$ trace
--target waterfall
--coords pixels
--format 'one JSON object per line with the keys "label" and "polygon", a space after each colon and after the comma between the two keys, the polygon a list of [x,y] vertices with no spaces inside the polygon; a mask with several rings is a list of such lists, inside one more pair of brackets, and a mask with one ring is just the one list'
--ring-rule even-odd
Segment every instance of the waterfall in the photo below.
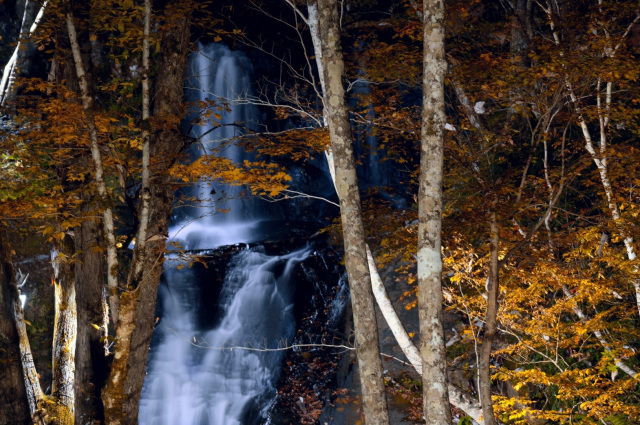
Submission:
{"label": "waterfall", "polygon": [[374,122],[376,117],[374,106],[371,99],[371,88],[369,82],[364,78],[356,81],[353,85],[349,102],[352,110],[357,111],[358,116],[354,116],[353,132],[354,142],[354,153],[357,163],[357,169],[359,184],[361,190],[373,189],[376,194],[389,202],[396,208],[403,209],[408,207],[406,199],[409,194],[403,194],[403,184],[398,177],[399,164],[388,157],[388,153],[383,141],[379,140]]}
{"label": "waterfall", "polygon": [[[282,208],[276,211],[284,217],[273,219],[274,212],[264,210],[265,204],[243,196],[240,188],[204,180],[180,195],[195,199],[188,208],[174,208],[173,221],[169,231],[169,244],[177,242],[186,250],[205,259],[192,266],[183,255],[173,251],[166,255],[164,272],[159,294],[156,328],[153,335],[139,410],[139,425],[255,425],[269,421],[270,410],[276,399],[276,386],[285,351],[275,350],[292,341],[295,328],[294,301],[295,289],[317,285],[318,278],[297,266],[317,256],[310,246],[292,251],[283,247],[291,244],[255,244],[273,235],[276,224],[283,227],[279,234],[289,239],[301,232],[288,225],[286,220],[295,220],[299,212],[287,213]],[[237,163],[248,159],[238,141],[246,132],[257,128],[259,115],[256,107],[237,100],[250,95],[253,69],[247,56],[217,43],[200,47],[190,58],[186,98],[205,110],[193,111],[187,120],[206,115],[212,120],[190,129],[190,136],[199,141],[192,153],[193,159],[201,155],[223,156]],[[341,309],[342,299],[329,309]]]}
{"label": "waterfall", "polygon": [[168,258],[169,267],[165,275],[167,285],[162,287],[161,295],[163,315],[154,336],[159,342],[155,343],[150,354],[149,370],[140,406],[140,425],[212,425],[217,424],[240,425],[256,424],[263,418],[275,395],[274,383],[282,356],[282,351],[265,352],[256,350],[267,346],[274,349],[292,335],[294,325],[292,298],[294,272],[297,265],[309,255],[310,249],[306,248],[281,256],[267,255],[259,246],[236,253],[231,261],[218,298],[218,324],[211,329],[200,329],[196,315],[197,308],[212,301],[202,299],[199,287],[207,282],[199,282],[188,269],[178,271],[175,266],[182,260]]}
{"label": "waterfall", "polygon": [[[251,95],[251,85],[254,79],[252,63],[244,53],[232,50],[223,44],[212,43],[206,45],[198,44],[198,50],[191,55],[187,69],[186,98],[193,111],[187,119],[191,125],[190,136],[197,141],[192,152],[193,156],[210,155],[227,158],[237,164],[248,158],[236,141],[248,131],[256,130],[260,120],[259,112],[256,106],[238,101]],[[257,240],[258,225],[261,218],[252,201],[244,196],[242,187],[206,181],[197,184],[189,194],[193,199],[186,215],[170,231],[170,240],[177,241],[184,249],[204,249],[236,243]]]}
{"label": "waterfall", "polygon": [[[267,255],[259,246],[237,253],[213,281],[206,281],[193,270],[176,254],[167,255],[164,281],[159,294],[161,313],[150,352],[147,375],[140,404],[140,424],[195,425],[224,424],[252,424],[265,415],[265,410],[275,395],[274,382],[283,352],[266,352],[251,350],[268,344],[272,348],[291,334],[295,321],[292,314],[293,272],[297,264],[309,255],[309,248],[282,255]],[[192,127],[190,136],[198,141],[192,156],[209,155],[223,156],[238,164],[246,158],[243,149],[235,141],[248,130],[256,130],[259,111],[252,105],[238,104],[237,100],[250,94],[253,72],[250,61],[243,53],[234,51],[221,44],[209,44],[198,49],[190,58],[187,85],[187,100],[196,108],[204,108],[192,113],[191,119],[201,116],[211,117],[208,121]],[[197,184],[189,195],[197,199],[170,229],[170,240],[179,242],[185,249],[200,250],[258,240],[260,215],[250,199],[242,198],[241,188],[204,181]],[[216,319],[203,320],[207,310],[214,311]]]}

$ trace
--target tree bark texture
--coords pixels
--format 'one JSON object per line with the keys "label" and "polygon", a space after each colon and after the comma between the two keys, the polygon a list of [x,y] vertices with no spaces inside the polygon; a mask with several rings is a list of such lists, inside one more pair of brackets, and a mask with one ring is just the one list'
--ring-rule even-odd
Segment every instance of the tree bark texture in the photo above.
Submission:
{"label": "tree bark texture", "polygon": [[444,84],[446,65],[444,46],[445,34],[445,13],[443,0],[424,0],[423,12],[424,26],[423,87],[422,131],[418,201],[419,209],[418,244],[417,250],[418,264],[418,297],[421,344],[423,395],[424,414],[427,424],[451,424],[448,389],[446,353],[444,337],[442,305],[442,269],[441,246],[443,162],[443,135],[445,123]]}
{"label": "tree bark texture", "polygon": [[56,257],[53,262],[54,270],[55,300],[55,316],[52,357],[52,370],[53,374],[51,396],[60,406],[63,410],[64,424],[73,424],[75,418],[74,414],[75,402],[75,358],[77,327],[77,314],[75,284],[75,244],[71,236],[67,234],[58,244]]}
{"label": "tree bark texture", "polygon": [[0,82],[0,106],[6,106],[8,102],[14,100],[16,93],[14,85],[17,76],[24,72],[29,66],[28,62],[28,57],[32,55],[34,50],[33,46],[29,46],[28,38],[34,33],[43,15],[48,2],[43,2],[37,14],[35,13],[38,6],[38,2],[31,0],[26,0],[23,9],[23,16],[18,40],[13,53],[6,65]]}
{"label": "tree bark texture", "polygon": [[487,308],[485,320],[484,334],[479,356],[479,394],[483,411],[484,420],[486,425],[496,425],[491,396],[491,378],[490,365],[492,345],[497,329],[498,293],[499,295],[499,261],[498,257],[499,243],[499,228],[497,222],[496,214],[492,213],[490,218],[491,222],[491,244],[490,265],[489,274],[487,282]]}
{"label": "tree bark texture", "polygon": [[345,263],[349,279],[354,321],[357,356],[360,373],[365,421],[368,425],[389,424],[384,383],[378,341],[378,334],[372,289],[367,260],[365,237],[361,214],[360,199],[352,146],[350,125],[342,80],[344,72],[344,66],[340,44],[340,32],[338,26],[338,12],[336,0],[318,0],[319,30],[322,48],[323,68],[326,93],[325,98],[332,148],[335,164],[335,180],[340,204],[345,252]]}
{"label": "tree bark texture", "polygon": [[167,170],[178,155],[183,143],[183,138],[179,128],[180,119],[184,111],[183,102],[184,76],[189,49],[189,19],[185,16],[176,16],[170,18],[161,40],[156,89],[152,121],[155,129],[150,148],[152,178],[150,182],[149,225],[144,251],[134,260],[143,262],[143,273],[137,277],[132,273],[120,301],[120,316],[117,323],[116,338],[117,345],[110,375],[102,393],[106,424],[129,424],[134,425],[138,423],[138,407],[145,374],[148,351],[155,323],[154,316],[157,293],[162,267],[170,215],[173,205],[175,188]]}
{"label": "tree bark texture", "polygon": [[149,79],[150,65],[150,35],[151,13],[151,0],[145,0],[144,5],[145,15],[144,19],[143,42],[143,51],[142,66],[143,70],[142,91],[142,124],[143,128],[142,133],[143,142],[142,153],[142,176],[140,195],[141,200],[139,209],[138,220],[139,224],[136,237],[136,243],[133,254],[134,258],[133,265],[130,270],[129,281],[134,280],[139,280],[143,271],[144,262],[139,258],[145,251],[149,222],[150,184],[151,173],[150,172],[150,135],[148,130],[150,114],[150,83]]}
{"label": "tree bark texture", "polygon": [[514,9],[514,14],[511,25],[511,30],[510,49],[512,56],[517,57],[519,66],[524,67],[529,67],[529,59],[527,53],[533,34],[532,23],[531,19],[532,15],[532,0],[517,0],[513,3]]}
{"label": "tree bark texture", "polygon": [[75,230],[77,250],[77,262],[75,267],[77,304],[78,330],[76,345],[76,403],[75,407],[76,423],[85,424],[89,422],[102,419],[102,405],[100,399],[100,391],[104,383],[107,370],[107,361],[104,350],[104,342],[100,340],[104,335],[104,329],[97,330],[94,326],[106,326],[103,322],[103,306],[102,299],[103,295],[105,263],[101,252],[96,250],[99,246],[100,224],[94,220],[87,220]]}
{"label": "tree bark texture", "polygon": [[21,357],[19,347],[18,333],[12,312],[12,304],[20,302],[15,284],[15,275],[11,259],[10,251],[4,233],[4,229],[0,229],[0,359],[2,359],[2,367],[0,367],[0,408],[0,425],[22,425],[31,423],[29,408],[21,364]]}

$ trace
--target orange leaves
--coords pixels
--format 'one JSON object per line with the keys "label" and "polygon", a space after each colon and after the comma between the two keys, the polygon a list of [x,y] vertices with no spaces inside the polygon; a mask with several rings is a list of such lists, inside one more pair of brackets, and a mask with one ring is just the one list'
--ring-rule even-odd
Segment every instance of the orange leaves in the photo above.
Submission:
{"label": "orange leaves", "polygon": [[189,164],[176,164],[169,171],[172,176],[185,183],[200,181],[218,181],[235,186],[246,185],[254,195],[277,196],[282,190],[286,189],[291,178],[280,165],[263,161],[245,161],[241,164],[235,164],[227,158],[212,156],[203,156]]}
{"label": "orange leaves", "polygon": [[314,129],[294,129],[282,132],[276,135],[266,135],[262,136],[257,139],[251,139],[251,144],[246,148],[250,151],[254,151],[262,155],[266,155],[276,157],[285,157],[294,161],[305,161],[313,157],[313,155],[323,152],[330,144],[329,134],[327,129],[319,128]]}

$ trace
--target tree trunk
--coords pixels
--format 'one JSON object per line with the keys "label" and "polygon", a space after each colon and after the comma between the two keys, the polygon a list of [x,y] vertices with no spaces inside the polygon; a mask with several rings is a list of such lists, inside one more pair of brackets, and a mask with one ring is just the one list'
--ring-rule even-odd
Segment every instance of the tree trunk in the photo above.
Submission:
{"label": "tree trunk", "polygon": [[428,424],[451,424],[451,418],[447,380],[447,368],[442,309],[442,270],[441,247],[443,162],[443,135],[445,123],[444,96],[444,82],[446,70],[446,62],[444,53],[445,27],[445,13],[443,0],[424,0],[423,16],[424,22],[423,91],[422,132],[418,203],[419,207],[418,247],[418,295],[421,344],[423,395],[424,414]]}
{"label": "tree trunk", "polygon": [[35,415],[39,405],[42,401],[44,397],[39,381],[26,329],[26,325],[22,307],[19,297],[18,284],[15,273],[7,247],[4,232],[0,236],[0,245],[4,251],[2,257],[2,264],[4,271],[4,277],[8,280],[4,283],[8,284],[9,300],[11,303],[12,314],[17,332],[22,371],[30,415]]}
{"label": "tree trunk", "polygon": [[73,14],[69,4],[69,10],[66,11],[65,17],[68,35],[73,57],[74,66],[78,80],[84,113],[89,134],[90,146],[91,153],[94,164],[95,181],[99,195],[105,204],[102,212],[103,218],[103,225],[107,254],[107,284],[109,292],[111,312],[114,322],[117,321],[119,308],[118,303],[118,265],[113,210],[109,203],[98,133],[93,110],[93,99],[90,94],[88,78],[83,60],[75,26]]}
{"label": "tree trunk", "polygon": [[[380,309],[384,318],[403,352],[418,374],[422,376],[422,361],[418,350],[409,337],[392,305],[384,285],[380,277],[373,257],[367,247],[367,256],[370,276],[371,276],[374,298]],[[322,59],[322,53],[320,49],[320,39],[318,31],[318,18],[317,1],[309,0],[307,4],[307,17],[303,15],[293,2],[289,1],[290,6],[308,23],[314,47],[314,55],[319,72],[323,98],[325,91],[324,77]],[[476,401],[472,399],[453,386],[449,385],[450,400],[453,405],[462,410],[475,420],[479,425],[483,425],[481,405]],[[327,149],[325,153],[334,188],[336,184],[335,173],[335,167],[331,150]],[[328,120],[326,109],[323,113],[323,118],[326,126]],[[420,18],[423,12],[419,12]]]}
{"label": "tree trunk", "polygon": [[66,234],[58,245],[56,255],[53,262],[54,270],[55,300],[55,316],[52,357],[52,384],[51,397],[57,406],[57,418],[60,425],[72,425],[75,420],[74,410],[75,406],[75,360],[77,325],[77,315],[75,285],[75,245],[71,236]]}
{"label": "tree trunk", "polygon": [[[105,267],[102,253],[96,250],[99,246],[100,225],[97,221],[87,220],[75,230],[76,242],[78,248],[76,268],[76,286],[78,321],[78,330],[76,346],[76,423],[85,424],[92,421],[102,419],[102,406],[99,395],[105,380],[107,369],[107,360],[104,349],[104,342],[100,340],[105,334],[104,326],[109,325],[104,323],[102,298],[104,286],[104,273]],[[94,325],[101,328],[96,329]]]}
{"label": "tree trunk", "polygon": [[19,348],[18,333],[12,312],[12,306],[15,302],[19,303],[18,294],[14,284],[15,276],[11,258],[10,250],[7,244],[3,228],[0,228],[0,351],[3,362],[0,373],[0,425],[18,425],[31,423],[29,408],[21,366],[21,357]]}
{"label": "tree trunk", "polygon": [[[392,304],[385,287],[379,274],[372,255],[367,247],[367,253],[374,297],[393,335],[402,351],[418,374],[422,377],[422,360],[418,349],[409,337]],[[464,412],[480,425],[484,425],[482,409],[477,400],[471,397],[449,382],[448,389],[451,404]]]}
{"label": "tree trunk", "polygon": [[331,143],[335,164],[335,182],[340,202],[345,254],[345,263],[349,279],[352,302],[355,332],[355,338],[362,391],[365,421],[369,425],[389,423],[381,361],[378,343],[378,331],[375,314],[374,302],[367,260],[365,237],[361,214],[360,199],[352,147],[350,125],[342,82],[344,67],[340,43],[337,3],[333,0],[318,0],[319,30],[322,48],[323,67],[325,86],[325,107],[328,113]]}
{"label": "tree trunk", "polygon": [[[187,57],[189,52],[189,19],[185,16],[171,16],[161,40],[153,118],[156,129],[150,147],[152,179],[150,183],[149,224],[144,251],[134,259],[143,263],[141,276],[131,272],[125,293],[121,295],[120,312],[116,334],[117,346],[111,372],[102,394],[107,424],[138,424],[138,406],[146,370],[147,356],[155,322],[154,316],[157,291],[161,274],[170,215],[173,205],[175,187],[167,171],[182,147],[183,139],[179,129],[179,121],[183,113],[183,88]],[[135,269],[136,263],[130,266]]]}
{"label": "tree trunk", "polygon": [[517,0],[511,4],[515,5],[511,26],[510,52],[513,57],[517,59],[517,64],[523,68],[528,67],[530,61],[527,54],[531,40],[533,36],[533,32],[531,19],[532,15],[532,0]]}
{"label": "tree trunk", "polygon": [[499,228],[497,222],[496,213],[491,213],[491,251],[489,275],[487,282],[487,307],[484,331],[479,357],[479,394],[483,411],[484,420],[486,425],[496,425],[491,396],[491,380],[490,365],[492,345],[497,329],[498,293],[499,295],[499,262],[498,258],[499,242]]}
{"label": "tree trunk", "polygon": [[29,48],[27,40],[35,31],[44,14],[45,9],[47,5],[47,1],[44,2],[37,14],[35,14],[38,3],[32,0],[26,0],[24,5],[22,21],[18,40],[13,53],[6,65],[0,83],[0,106],[4,106],[15,98],[16,91],[14,85],[17,76],[27,67],[27,58],[35,49]]}

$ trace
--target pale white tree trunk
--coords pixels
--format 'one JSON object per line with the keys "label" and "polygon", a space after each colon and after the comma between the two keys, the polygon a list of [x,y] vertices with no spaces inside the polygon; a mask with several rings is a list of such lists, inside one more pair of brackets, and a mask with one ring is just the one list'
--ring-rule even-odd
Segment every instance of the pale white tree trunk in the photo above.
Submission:
{"label": "pale white tree trunk", "polygon": [[148,229],[149,225],[150,207],[150,180],[151,176],[150,165],[150,135],[149,131],[150,125],[149,121],[150,115],[150,90],[149,83],[150,61],[149,62],[150,53],[151,0],[145,0],[144,5],[145,14],[144,19],[142,70],[143,74],[142,87],[142,136],[143,140],[142,151],[142,167],[141,202],[139,214],[139,225],[133,255],[133,259],[128,280],[128,286],[135,287],[142,277],[144,261],[142,261],[146,247]]}
{"label": "pale white tree trunk", "polygon": [[19,38],[13,53],[8,62],[5,66],[3,75],[0,81],[0,106],[5,106],[7,101],[11,96],[16,75],[16,65],[17,65],[20,53],[24,47],[23,44],[23,35],[27,38],[33,35],[44,14],[48,1],[49,0],[44,1],[37,14],[27,33],[25,35],[26,26],[26,22],[28,19],[29,3],[33,0],[27,0],[25,4],[23,20],[20,37]]}
{"label": "pale white tree trunk", "polygon": [[444,102],[444,84],[446,69],[446,63],[444,47],[445,35],[445,12],[443,0],[423,0],[423,19],[424,27],[422,128],[418,203],[419,215],[417,256],[418,302],[420,325],[424,416],[428,424],[439,425],[451,423],[448,388],[446,350],[444,337],[443,314],[441,239],[442,219],[442,197],[445,117]]}
{"label": "pale white tree trunk", "polygon": [[[39,404],[44,397],[44,395],[39,382],[38,375],[33,358],[28,337],[24,315],[21,302],[18,296],[18,285],[13,274],[12,275],[13,282],[10,283],[14,288],[16,296],[12,297],[12,303],[13,315],[17,329],[21,359],[29,408],[31,415],[35,415]],[[26,281],[26,276],[22,278]]]}
{"label": "pale white tree trunk", "polygon": [[65,16],[68,33],[73,56],[74,64],[79,83],[84,112],[89,134],[91,155],[94,163],[95,179],[99,196],[104,204],[103,215],[103,226],[107,252],[107,285],[109,293],[110,309],[114,323],[117,323],[119,308],[118,279],[118,265],[114,221],[112,208],[109,204],[109,198],[106,186],[98,133],[93,110],[93,100],[90,95],[87,77],[85,71],[72,14],[69,10]]}
{"label": "pale white tree trunk", "polygon": [[[373,294],[384,318],[404,354],[419,375],[422,376],[422,362],[418,348],[411,340],[396,312],[385,288],[370,250],[367,244],[367,256],[369,271],[371,277]],[[482,410],[479,403],[465,394],[455,386],[449,384],[448,388],[451,404],[462,410],[480,425],[484,424],[482,417]],[[314,57],[321,76],[323,71],[323,64],[318,58],[322,58],[322,52],[316,47],[320,39],[318,31],[317,14],[317,4],[313,1],[307,1],[307,17],[296,8],[294,3],[287,1],[309,26],[314,47]],[[325,153],[334,188],[336,183],[333,155],[328,149]],[[322,76],[321,83],[324,99],[324,80]],[[325,124],[328,118],[325,109],[323,117]]]}
{"label": "pale white tree trunk", "polygon": [[343,84],[344,68],[338,24],[338,10],[336,0],[318,0],[318,31],[320,36],[325,87],[324,103],[329,126],[332,149],[335,156],[335,183],[339,199],[345,251],[345,264],[349,278],[353,313],[356,347],[363,402],[364,419],[368,425],[389,425],[383,374],[379,348],[378,331],[366,251],[366,247],[351,135],[351,131]]}
{"label": "pale white tree trunk", "polygon": [[[328,127],[328,118],[324,96],[326,92],[323,65],[321,43],[318,27],[318,8],[316,0],[309,0],[307,3],[307,10],[308,16],[306,20],[309,27],[314,49],[314,55],[316,64],[318,71],[321,89],[321,94],[320,98],[323,103],[323,118],[324,126]],[[337,190],[335,186],[336,182],[335,173],[335,169],[333,153],[330,145],[324,152],[328,167],[334,187]]]}
{"label": "pale white tree trunk", "polygon": [[[422,377],[422,361],[419,350],[410,338],[396,312],[386,290],[376,266],[375,261],[368,247],[367,248],[367,255],[374,296],[386,322],[399,345],[403,353],[417,373]],[[450,403],[464,412],[480,425],[484,425],[482,409],[479,403],[474,399],[463,393],[460,389],[449,383],[448,388]]]}
{"label": "pale white tree trunk", "polygon": [[60,406],[59,411],[64,409],[65,424],[74,423],[75,395],[75,359],[77,332],[77,316],[75,282],[75,268],[73,255],[75,251],[75,246],[70,235],[65,235],[60,244],[60,251],[55,253],[53,260],[55,295],[55,315],[52,356],[52,369],[53,375],[51,396]]}

